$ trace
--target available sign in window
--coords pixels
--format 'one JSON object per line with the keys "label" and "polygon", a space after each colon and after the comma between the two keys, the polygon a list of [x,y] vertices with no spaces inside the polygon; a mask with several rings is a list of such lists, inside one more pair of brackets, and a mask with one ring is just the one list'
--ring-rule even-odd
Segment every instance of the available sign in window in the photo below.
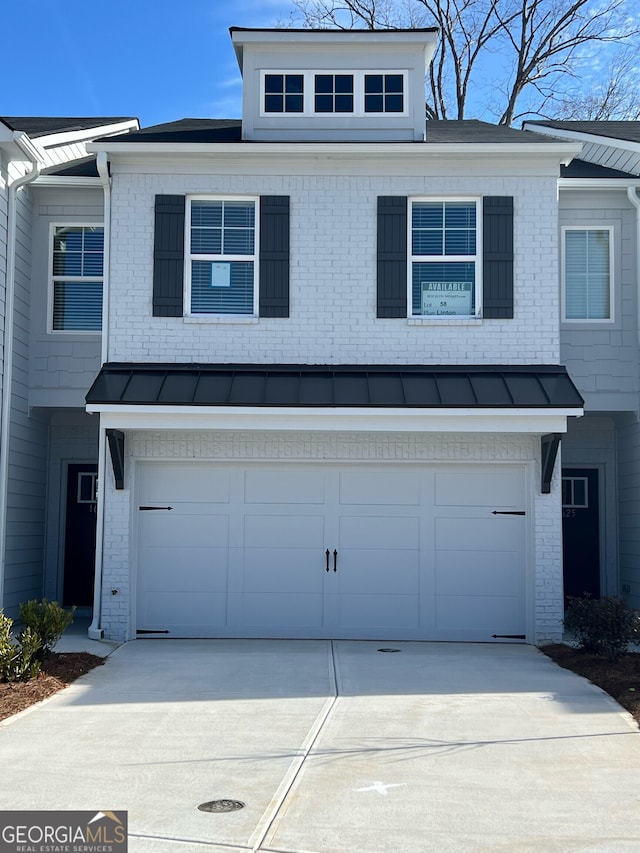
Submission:
{"label": "available sign in window", "polygon": [[421,311],[422,315],[449,316],[469,316],[473,314],[473,283],[468,281],[439,281],[437,282],[421,282]]}

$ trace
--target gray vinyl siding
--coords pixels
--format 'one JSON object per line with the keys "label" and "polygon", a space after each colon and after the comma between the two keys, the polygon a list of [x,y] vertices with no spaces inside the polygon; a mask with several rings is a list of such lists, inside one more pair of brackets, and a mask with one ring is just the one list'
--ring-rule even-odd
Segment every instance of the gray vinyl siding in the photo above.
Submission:
{"label": "gray vinyl siding", "polygon": [[59,406],[84,408],[84,396],[100,368],[101,334],[86,335],[80,334],[49,333],[48,328],[50,261],[49,248],[51,223],[102,223],[104,214],[102,189],[37,189],[34,223],[33,289],[34,297],[31,306],[31,359],[29,369],[30,401],[32,406],[43,407]]}
{"label": "gray vinyl siding", "polygon": [[[0,153],[0,354],[4,353],[4,342],[3,338],[4,332],[5,297],[6,289],[7,255],[8,251],[7,240],[8,192],[6,184],[7,175],[5,166]],[[4,366],[4,357],[0,357],[0,394],[2,394]]]}
{"label": "gray vinyl siding", "polygon": [[640,425],[635,417],[630,416],[619,431],[618,442],[619,477],[619,524],[621,593],[633,607],[640,608],[640,435]]}
{"label": "gray vinyl siding", "polygon": [[34,597],[41,597],[43,590],[43,561],[46,482],[47,426],[42,418],[29,412],[28,364],[29,360],[29,320],[30,302],[32,205],[27,190],[18,192],[15,294],[14,356],[10,430],[5,561],[4,608],[8,615],[15,617],[19,603]]}
{"label": "gray vinyl siding", "polygon": [[614,289],[613,294],[614,322],[561,323],[561,358],[585,399],[587,411],[633,411],[637,408],[639,387],[638,360],[636,246],[635,229],[635,212],[626,196],[626,188],[619,191],[561,191],[560,196],[559,226],[613,226]]}

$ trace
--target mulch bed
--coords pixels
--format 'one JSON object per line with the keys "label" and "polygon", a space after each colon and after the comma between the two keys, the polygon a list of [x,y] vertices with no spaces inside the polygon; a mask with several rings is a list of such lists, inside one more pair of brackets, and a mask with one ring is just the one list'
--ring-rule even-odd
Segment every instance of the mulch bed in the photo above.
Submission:
{"label": "mulch bed", "polygon": [[25,682],[0,683],[0,721],[21,711],[49,697],[92,669],[104,663],[104,658],[84,652],[76,653],[53,653],[47,656],[43,662],[41,673],[35,678]]}
{"label": "mulch bed", "polygon": [[541,646],[541,650],[561,666],[588,679],[592,683],[598,686],[611,696],[623,707],[630,712],[640,726],[640,654],[635,652],[626,653],[615,663],[611,662],[605,657],[589,654],[563,644]]}

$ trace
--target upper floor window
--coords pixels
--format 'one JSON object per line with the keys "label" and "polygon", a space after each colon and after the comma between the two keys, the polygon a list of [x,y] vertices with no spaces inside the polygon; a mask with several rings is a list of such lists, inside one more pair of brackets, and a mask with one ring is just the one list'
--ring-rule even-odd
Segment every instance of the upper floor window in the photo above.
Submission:
{"label": "upper floor window", "polygon": [[412,200],[411,205],[410,230],[409,296],[412,316],[462,316],[473,317],[479,313],[480,269],[478,246],[480,242],[478,209],[478,200]]}
{"label": "upper floor window", "polygon": [[612,228],[608,227],[585,228],[579,227],[564,227],[563,232],[563,321],[609,321],[613,319],[612,310]]}
{"label": "upper floor window", "polygon": [[281,73],[277,74],[265,74],[264,79],[264,113],[302,113],[304,109],[304,78],[302,74],[292,74]]}
{"label": "upper floor window", "polygon": [[364,113],[404,113],[404,79],[402,74],[366,74],[364,81]]}
{"label": "upper floor window", "polygon": [[354,79],[353,74],[316,74],[314,83],[315,93],[314,109],[316,113],[352,113],[354,109]]}
{"label": "upper floor window", "polygon": [[273,116],[288,114],[311,116],[321,116],[347,114],[361,117],[371,115],[407,115],[407,82],[408,76],[407,71],[332,71],[320,72],[304,71],[292,73],[284,71],[262,71],[261,114]]}
{"label": "upper floor window", "polygon": [[213,198],[193,197],[188,199],[187,216],[187,281],[191,284],[187,289],[186,314],[201,314],[252,315],[257,314],[257,265],[256,261],[257,231],[256,211],[257,198]]}
{"label": "upper floor window", "polygon": [[77,332],[100,332],[102,324],[104,230],[101,225],[52,225],[52,248],[51,327],[52,331]]}

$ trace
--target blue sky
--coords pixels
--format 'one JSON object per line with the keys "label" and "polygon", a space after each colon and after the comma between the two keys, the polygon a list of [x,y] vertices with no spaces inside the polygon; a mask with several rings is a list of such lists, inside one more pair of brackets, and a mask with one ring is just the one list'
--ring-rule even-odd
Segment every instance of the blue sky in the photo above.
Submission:
{"label": "blue sky", "polygon": [[14,0],[5,4],[2,15],[2,32],[14,35],[3,40],[3,64],[0,115],[113,116],[138,116],[143,126],[186,117],[240,117],[241,78],[228,33],[229,26],[273,26],[288,19],[294,5],[287,0],[118,0],[66,0],[61,4],[50,0]]}

